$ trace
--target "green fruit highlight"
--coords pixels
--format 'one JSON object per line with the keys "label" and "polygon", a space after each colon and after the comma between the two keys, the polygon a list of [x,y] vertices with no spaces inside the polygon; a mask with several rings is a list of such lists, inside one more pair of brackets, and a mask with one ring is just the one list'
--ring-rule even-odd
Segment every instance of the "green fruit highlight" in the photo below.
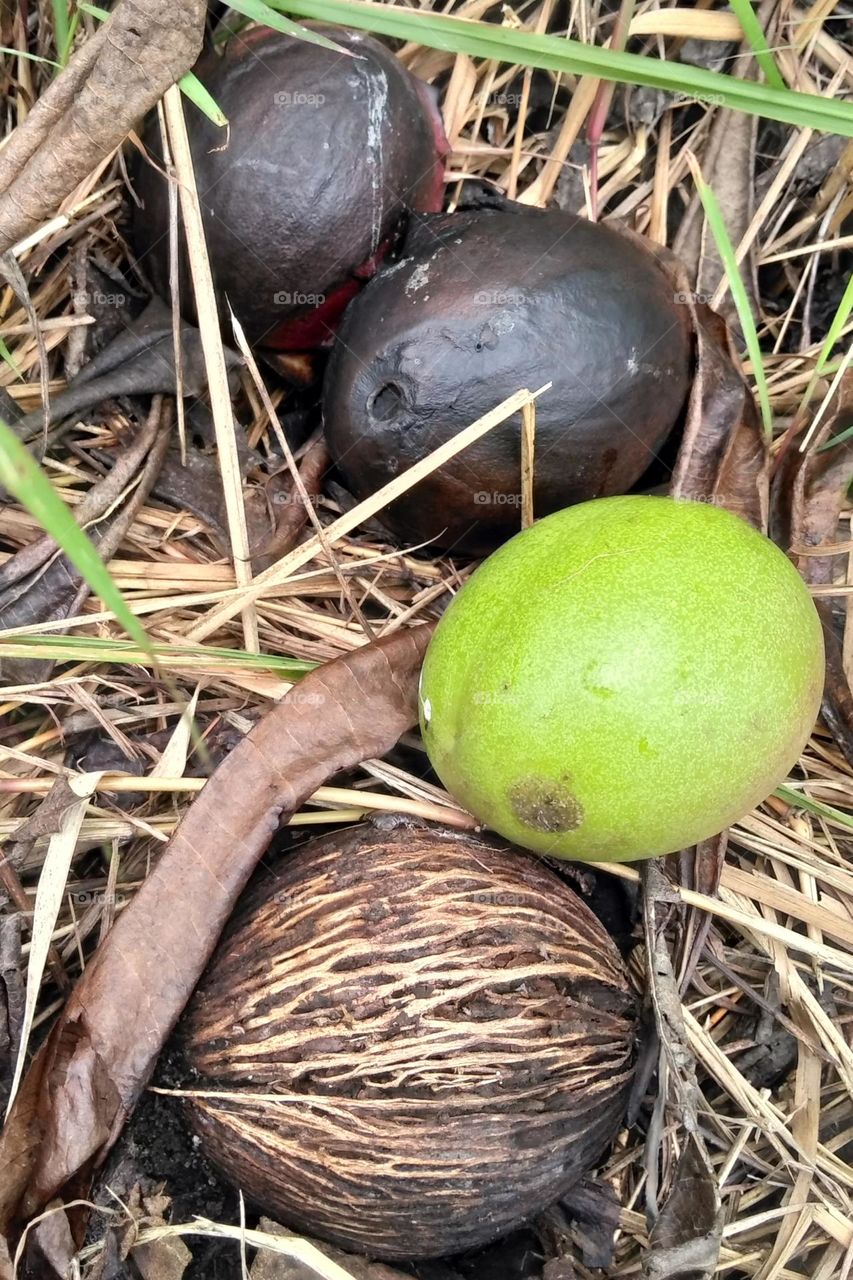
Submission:
{"label": "green fruit highlight", "polygon": [[813,728],[823,689],[824,656],[821,624],[806,587],[793,565],[774,544],[735,515],[709,504],[630,495],[592,501],[555,513],[515,537],[478,568],[443,615],[426,656],[420,686],[420,723],[429,759],[455,799],[505,838],[544,855],[582,860],[630,861],[670,853],[718,833],[765,798],[795,763]]}

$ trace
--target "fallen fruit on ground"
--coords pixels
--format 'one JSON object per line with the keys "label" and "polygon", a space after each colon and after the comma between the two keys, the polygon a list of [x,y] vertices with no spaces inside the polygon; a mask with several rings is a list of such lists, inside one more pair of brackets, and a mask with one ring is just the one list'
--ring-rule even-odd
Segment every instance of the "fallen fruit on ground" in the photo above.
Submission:
{"label": "fallen fruit on ground", "polygon": [[[316,28],[352,56],[258,27],[231,40],[221,58],[209,52],[195,70],[228,119],[228,131],[212,123],[193,105],[186,108],[194,165],[214,278],[228,334],[226,297],[251,342],[283,352],[307,352],[328,343],[346,305],[378,266],[407,210],[427,211],[441,208],[445,143],[438,114],[427,89],[380,43],[355,31]],[[143,204],[134,217],[136,250],[157,291],[169,298],[168,185],[162,173],[144,161],[138,166],[134,185]],[[158,121],[152,118],[144,136],[147,147],[160,159]],[[185,270],[181,296],[185,303],[193,296]]]}
{"label": "fallen fruit on ground", "polygon": [[421,726],[429,758],[451,795],[501,835],[542,854],[575,859],[626,861],[666,854],[716,834],[765,798],[795,763],[811,732],[820,703],[824,671],[823,639],[816,609],[796,569],[774,544],[739,518],[714,505],[631,495],[585,503],[548,517],[511,540],[475,571],[441,619],[425,658],[420,689]]}
{"label": "fallen fruit on ground", "polygon": [[383,823],[322,837],[295,851],[249,889],[194,996],[183,1030],[193,1077],[188,1111],[205,1151],[251,1200],[296,1229],[379,1258],[412,1258],[450,1253],[496,1238],[556,1200],[596,1162],[617,1135],[634,1070],[636,1006],[619,953],[599,920],[552,870],[502,842],[423,825]]}
{"label": "fallen fruit on ground", "polygon": [[[366,497],[522,387],[554,386],[537,401],[534,498],[538,517],[577,502],[626,491],[642,476],[678,419],[689,389],[691,354],[690,314],[652,254],[610,229],[555,209],[543,212],[508,203],[505,208],[455,213],[413,223],[398,261],[383,268],[349,308],[324,381],[324,415],[329,446],[357,497]],[[417,485],[383,512],[382,519],[400,539],[412,543],[430,539],[455,551],[483,552],[517,532],[520,526],[520,415],[516,415]]]}

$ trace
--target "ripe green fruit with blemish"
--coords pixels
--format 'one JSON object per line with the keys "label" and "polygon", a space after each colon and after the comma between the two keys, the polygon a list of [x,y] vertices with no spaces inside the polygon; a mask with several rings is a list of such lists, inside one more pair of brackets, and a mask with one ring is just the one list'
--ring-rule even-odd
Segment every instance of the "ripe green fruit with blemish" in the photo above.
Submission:
{"label": "ripe green fruit with blemish", "polygon": [[420,689],[421,726],[429,758],[451,795],[504,837],[543,854],[574,859],[628,861],[666,854],[718,833],[767,796],[795,763],[813,727],[823,688],[824,656],[821,625],[808,592],[793,565],[775,545],[741,519],[713,505],[631,495],[593,501],[556,513],[515,537],[480,566],[447,609],[426,655]]}

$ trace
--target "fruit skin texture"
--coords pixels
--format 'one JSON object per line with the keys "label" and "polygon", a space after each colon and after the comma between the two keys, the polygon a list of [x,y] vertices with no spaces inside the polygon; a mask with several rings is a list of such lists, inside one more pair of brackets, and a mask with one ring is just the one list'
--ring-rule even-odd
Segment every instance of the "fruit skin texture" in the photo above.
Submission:
{"label": "fruit skin texture", "polygon": [[[195,70],[229,120],[230,133],[216,126],[191,104],[186,106],[192,153],[213,272],[226,333],[232,334],[225,304],[226,294],[250,342],[285,351],[308,351],[329,342],[346,305],[379,264],[406,210],[440,210],[443,191],[443,137],[439,117],[426,88],[380,43],[355,31],[314,27],[358,57],[349,57],[260,27],[230,42],[221,58],[207,53]],[[144,160],[137,167],[135,186],[144,207],[135,213],[135,246],[158,293],[169,298],[168,189],[164,177]],[[146,147],[160,159],[159,127],[152,117],[145,134]],[[191,305],[192,291],[183,260],[181,297]]]}
{"label": "fruit skin texture", "polygon": [[[192,1001],[182,1032],[196,1087],[229,1092],[229,1100],[198,1097],[187,1105],[204,1150],[253,1201],[295,1228],[374,1257],[409,1258],[446,1254],[490,1241],[550,1204],[581,1178],[616,1137],[626,1105],[634,1068],[637,1010],[622,961],[604,927],[581,899],[540,861],[488,837],[388,819],[309,842],[263,873],[238,909]],[[250,1095],[281,1091],[281,1105],[258,1103]]]}
{"label": "fruit skin texture", "polygon": [[421,725],[429,758],[450,793],[498,833],[540,853],[574,859],[626,861],[666,854],[718,833],[766,797],[792,766],[809,736],[819,707],[824,673],[822,630],[808,591],[793,566],[774,544],[737,517],[713,505],[632,495],[588,503],[555,514],[514,538],[478,568],[446,611],[427,652],[421,679]]}
{"label": "fruit skin texture", "polygon": [[[537,211],[507,201],[506,207],[449,214],[415,222],[405,238],[402,261],[384,267],[349,308],[324,383],[324,418],[329,447],[358,499],[366,497],[519,389],[554,385],[537,400],[534,498],[537,517],[590,498],[625,492],[641,477],[677,421],[689,389],[692,341],[687,307],[676,303],[672,285],[651,254],[615,231],[558,210]],[[381,519],[407,543],[434,539],[439,546],[480,554],[516,533],[520,526],[520,415],[514,415],[391,505]]]}

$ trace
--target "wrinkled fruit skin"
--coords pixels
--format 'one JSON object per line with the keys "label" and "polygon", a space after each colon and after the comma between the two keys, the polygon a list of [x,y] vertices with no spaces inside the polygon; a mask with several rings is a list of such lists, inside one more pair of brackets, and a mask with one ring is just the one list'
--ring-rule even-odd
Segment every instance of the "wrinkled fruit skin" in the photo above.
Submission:
{"label": "wrinkled fruit skin", "polygon": [[[395,1259],[442,1255],[493,1240],[554,1201],[591,1168],[615,1138],[624,1114],[635,1058],[636,1008],[620,956],[599,920],[557,875],[532,857],[492,839],[407,823],[392,829],[365,826],[312,841],[265,871],[238,910],[191,1003],[183,1033],[196,1087],[230,1092],[230,1100],[198,1097],[187,1105],[204,1150],[251,1199],[288,1226],[371,1256]],[[258,1103],[248,1095],[280,1091],[282,1104]]]}
{"label": "wrinkled fruit skin", "polygon": [[[404,261],[384,267],[348,310],[324,383],[324,416],[329,445],[356,496],[364,498],[521,388],[536,389],[551,380],[554,386],[537,401],[534,499],[538,516],[590,498],[624,492],[638,480],[675,424],[688,393],[691,359],[688,309],[675,301],[672,286],[650,254],[612,230],[560,211],[543,212],[509,204],[505,210],[486,209],[443,216],[414,225],[406,240]],[[517,532],[520,526],[520,414],[490,432],[389,507],[381,518],[406,543],[434,539],[437,546],[479,554]]]}
{"label": "wrinkled fruit skin", "polygon": [[824,668],[822,631],[810,595],[795,569],[776,546],[742,520],[712,505],[636,496],[583,504],[551,516],[509,542],[475,572],[443,616],[426,656],[421,681],[421,723],[427,752],[442,781],[457,800],[502,835],[542,854],[573,859],[628,861],[677,851],[722,830],[766,797],[794,764],[813,727],[821,696]]}
{"label": "wrinkled fruit skin", "polygon": [[[444,141],[440,121],[425,85],[412,76],[385,46],[356,32],[322,27],[316,29],[359,56],[350,57],[262,28],[230,41],[222,58],[208,53],[196,71],[230,122],[230,136],[188,102],[185,107],[209,253],[224,323],[230,333],[225,300],[226,296],[252,343],[288,351],[308,351],[328,343],[346,305],[378,266],[407,210],[438,210],[442,201]],[[134,184],[144,207],[135,213],[135,245],[157,291],[169,297],[168,184],[150,163],[139,163]],[[149,120],[144,143],[158,159],[161,155],[157,119]],[[182,299],[192,299],[184,261]]]}

